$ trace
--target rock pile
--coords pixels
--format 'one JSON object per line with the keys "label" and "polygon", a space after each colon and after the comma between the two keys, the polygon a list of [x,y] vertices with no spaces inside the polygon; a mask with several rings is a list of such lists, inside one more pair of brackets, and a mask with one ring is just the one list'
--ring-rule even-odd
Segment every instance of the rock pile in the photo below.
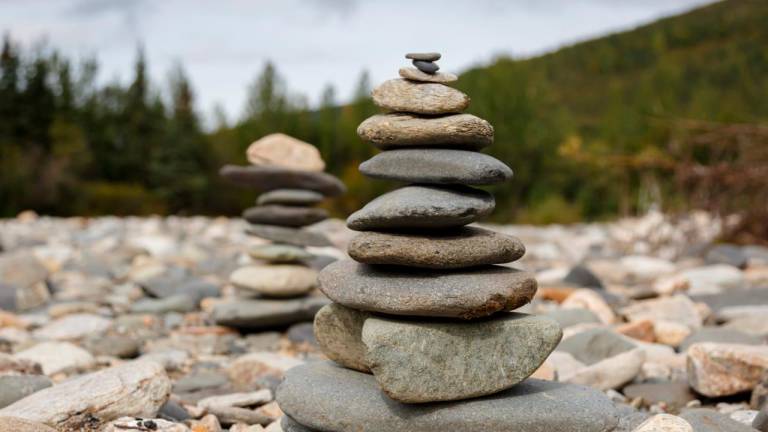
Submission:
{"label": "rock pile", "polygon": [[348,254],[354,259],[335,262],[320,272],[320,289],[335,302],[319,311],[315,321],[315,335],[324,354],[334,361],[309,364],[289,370],[276,398],[285,413],[284,430],[373,431],[500,431],[515,430],[538,431],[567,430],[577,432],[614,430],[618,419],[612,402],[599,392],[582,386],[529,379],[561,341],[563,331],[553,318],[510,312],[531,302],[537,289],[533,274],[500,265],[521,259],[526,249],[518,238],[467,225],[491,213],[495,201],[490,193],[471,187],[501,183],[513,177],[509,166],[477,151],[493,142],[493,128],[488,122],[463,112],[470,97],[444,84],[457,78],[437,73],[439,54],[407,54],[417,68],[399,71],[405,79],[388,80],[373,91],[374,102],[389,113],[368,118],[357,130],[362,138],[385,150],[359,166],[367,177],[400,181],[409,184],[379,197],[348,218],[347,227],[361,232],[349,243]]}
{"label": "rock pile", "polygon": [[235,270],[230,276],[230,282],[236,287],[241,298],[258,300],[233,301],[216,304],[213,313],[216,323],[239,328],[256,329],[288,325],[302,321],[311,321],[318,309],[328,302],[320,297],[306,297],[316,287],[317,270],[313,268],[327,264],[327,258],[308,252],[307,247],[323,247],[332,245],[323,234],[308,231],[302,228],[329,218],[326,210],[314,206],[328,196],[341,195],[345,190],[343,183],[335,177],[322,171],[325,165],[318,151],[314,146],[283,134],[271,134],[253,143],[247,150],[247,157],[252,166],[223,166],[221,175],[232,182],[262,191],[255,206],[244,210],[243,217],[249,224],[248,233],[272,242],[254,246],[248,251],[253,263]]}

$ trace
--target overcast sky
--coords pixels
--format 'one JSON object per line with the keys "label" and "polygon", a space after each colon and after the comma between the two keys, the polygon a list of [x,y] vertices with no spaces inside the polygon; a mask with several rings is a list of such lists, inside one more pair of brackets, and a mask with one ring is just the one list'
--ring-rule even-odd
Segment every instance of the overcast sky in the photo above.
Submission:
{"label": "overcast sky", "polygon": [[195,86],[199,108],[208,114],[216,103],[222,104],[231,119],[241,114],[245,89],[262,68],[265,61],[273,60],[291,90],[306,94],[311,103],[316,103],[325,84],[333,84],[341,101],[348,99],[362,70],[368,70],[374,83],[396,76],[398,68],[406,64],[402,54],[411,51],[438,51],[444,53],[440,65],[444,70],[458,72],[471,66],[489,62],[498,55],[527,56],[598,35],[629,28],[709,2],[702,0],[249,0],[0,0],[0,30],[28,46],[47,38],[48,44],[74,57],[94,55],[100,60],[102,81],[130,78],[137,45],[144,44],[153,80],[165,83],[171,66],[178,60],[183,63]]}

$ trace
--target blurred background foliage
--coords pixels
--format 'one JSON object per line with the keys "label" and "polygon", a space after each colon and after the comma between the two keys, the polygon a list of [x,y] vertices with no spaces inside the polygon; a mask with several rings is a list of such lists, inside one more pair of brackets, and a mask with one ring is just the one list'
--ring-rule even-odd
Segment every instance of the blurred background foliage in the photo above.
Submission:
{"label": "blurred background foliage", "polygon": [[[508,163],[516,171],[513,182],[492,188],[497,198],[496,221],[534,223],[576,222],[640,213],[655,205],[671,212],[700,206],[716,211],[767,214],[766,203],[744,198],[764,191],[760,168],[768,166],[764,128],[768,113],[768,2],[757,0],[729,0],[632,30],[573,45],[542,56],[521,60],[501,58],[490,65],[463,72],[457,86],[473,98],[469,111],[493,123],[497,141],[487,152]],[[212,127],[204,128],[191,85],[181,64],[173,70],[167,83],[149,82],[145,58],[139,49],[130,83],[96,84],[97,60],[73,61],[44,46],[24,53],[7,34],[0,55],[0,216],[12,216],[24,208],[57,215],[134,214],[237,214],[252,203],[256,194],[221,182],[216,171],[224,163],[246,163],[244,152],[250,142],[271,132],[284,132],[319,146],[331,172],[347,183],[351,192],[327,205],[342,217],[394,185],[365,179],[357,172],[357,164],[374,154],[373,147],[361,141],[354,132],[358,124],[377,111],[368,97],[373,84],[363,71],[352,101],[341,105],[332,86],[324,90],[320,107],[309,108],[304,97],[289,91],[276,65],[266,64],[247,90],[247,103],[240,118],[230,125],[222,115],[214,116]],[[712,179],[714,170],[725,176],[754,176],[761,181],[736,180],[738,189]]]}

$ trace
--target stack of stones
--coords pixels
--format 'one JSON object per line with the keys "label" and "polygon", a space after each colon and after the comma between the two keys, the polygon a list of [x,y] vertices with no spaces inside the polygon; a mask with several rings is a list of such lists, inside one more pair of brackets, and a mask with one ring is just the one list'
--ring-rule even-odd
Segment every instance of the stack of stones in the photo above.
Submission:
{"label": "stack of stones", "polygon": [[461,431],[542,431],[599,432],[614,430],[618,422],[613,404],[602,393],[581,386],[529,379],[559,343],[563,334],[557,322],[547,317],[511,312],[531,301],[538,285],[531,274],[498,264],[515,261],[524,254],[524,246],[514,237],[467,225],[491,213],[495,204],[492,194],[472,187],[509,181],[513,171],[499,160],[477,151],[493,142],[493,127],[483,119],[462,112],[469,104],[469,96],[444,84],[456,80],[456,76],[437,73],[438,54],[408,54],[418,68],[400,69],[401,79],[387,81],[373,91],[374,102],[389,113],[368,118],[358,129],[359,136],[384,151],[359,166],[367,177],[405,182],[409,185],[380,196],[347,219],[348,228],[362,232],[351,241],[348,251],[353,260],[337,261],[320,273],[320,289],[334,302],[317,312],[314,332],[323,351],[333,362],[310,363],[290,370],[278,391],[278,401],[285,414],[284,431],[404,432]]}
{"label": "stack of stones", "polygon": [[[249,224],[248,233],[272,242],[251,247],[248,254],[257,262],[235,270],[230,276],[230,281],[238,290],[240,297],[258,297],[259,303],[234,302],[217,305],[214,316],[219,324],[253,328],[288,325],[296,321],[311,320],[319,308],[327,302],[320,297],[308,302],[302,298],[317,286],[317,271],[310,265],[324,261],[308,251],[307,247],[323,247],[332,245],[324,235],[302,228],[321,221],[329,217],[325,209],[313,207],[327,197],[341,195],[346,188],[338,178],[323,172],[325,164],[316,148],[312,145],[283,134],[271,134],[251,144],[246,153],[251,166],[224,166],[219,174],[235,183],[261,191],[255,206],[245,210],[242,215]],[[274,300],[289,300],[296,304],[275,304]],[[245,313],[260,310],[261,314]]]}

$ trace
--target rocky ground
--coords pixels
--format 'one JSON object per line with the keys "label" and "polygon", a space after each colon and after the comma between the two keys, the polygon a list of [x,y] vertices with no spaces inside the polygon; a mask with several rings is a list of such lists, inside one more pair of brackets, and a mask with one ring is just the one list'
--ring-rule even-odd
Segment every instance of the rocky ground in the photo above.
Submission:
{"label": "rocky ground", "polygon": [[[247,263],[260,264],[248,255],[249,247],[266,242],[245,232],[246,224],[238,218],[48,218],[28,213],[0,222],[0,431],[100,430],[115,431],[279,431],[282,413],[273,398],[284,371],[298,364],[323,358],[312,333],[311,315],[327,301],[318,291],[304,300],[240,301],[242,294],[230,282],[230,272]],[[768,430],[768,422],[759,411],[768,393],[768,249],[712,244],[719,232],[720,221],[698,213],[673,221],[653,212],[645,217],[602,224],[540,227],[496,226],[492,228],[519,237],[528,248],[525,257],[514,266],[536,272],[539,283],[537,298],[524,311],[552,316],[564,328],[564,339],[534,377],[587,385],[606,392],[621,410],[620,431],[743,431]],[[309,229],[329,236],[334,246],[308,248],[319,257],[311,262],[317,269],[342,256],[352,235],[339,220],[326,220]],[[285,327],[286,317],[306,321]]]}

